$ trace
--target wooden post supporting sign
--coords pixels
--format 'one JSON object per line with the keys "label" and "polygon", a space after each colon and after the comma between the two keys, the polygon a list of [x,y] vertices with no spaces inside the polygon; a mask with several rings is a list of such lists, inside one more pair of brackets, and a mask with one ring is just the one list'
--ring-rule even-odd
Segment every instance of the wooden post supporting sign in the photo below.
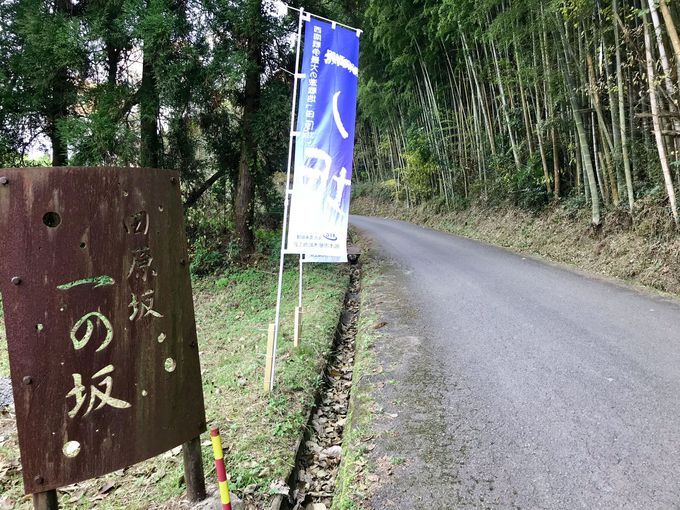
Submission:
{"label": "wooden post supporting sign", "polygon": [[270,324],[268,331],[268,338],[266,360],[265,368],[264,389],[265,393],[270,393],[272,388],[272,371],[274,351],[275,335],[275,324]]}
{"label": "wooden post supporting sign", "polygon": [[206,494],[205,481],[202,462],[201,443],[199,436],[183,445],[183,451],[184,473],[187,490],[187,497],[191,502],[201,501],[206,498]]}
{"label": "wooden post supporting sign", "polygon": [[302,326],[303,306],[298,306],[295,311],[294,334],[294,347],[297,348],[300,346],[300,341]]}
{"label": "wooden post supporting sign", "polygon": [[46,492],[36,493],[33,494],[33,505],[35,510],[58,510],[59,506],[58,505],[57,493],[56,490],[51,490]]}

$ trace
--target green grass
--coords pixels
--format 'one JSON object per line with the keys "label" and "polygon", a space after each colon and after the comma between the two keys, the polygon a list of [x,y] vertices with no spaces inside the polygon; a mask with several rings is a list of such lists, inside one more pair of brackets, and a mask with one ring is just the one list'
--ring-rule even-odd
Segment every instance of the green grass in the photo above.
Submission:
{"label": "green grass", "polygon": [[[305,266],[304,324],[301,349],[294,350],[292,344],[294,307],[297,303],[297,272],[294,268],[286,272],[275,393],[267,397],[262,390],[268,325],[273,320],[276,297],[276,271],[268,267],[243,269],[194,282],[195,305],[208,424],[220,426],[232,491],[254,494],[263,506],[269,499],[270,484],[287,477],[295,459],[295,447],[321,380],[321,370],[331,346],[349,276],[345,268],[331,265]],[[169,453],[126,470],[67,488],[58,495],[63,509],[138,509],[171,505],[184,493],[181,453]],[[0,444],[0,507],[23,509],[33,508],[24,496],[18,465],[19,456],[14,425],[5,417],[0,423],[0,442],[3,435],[11,437]],[[211,490],[216,483],[210,448],[206,443],[203,450],[206,478]],[[4,328],[0,327],[0,378],[9,375]],[[99,491],[109,481],[117,486],[106,495],[100,495]],[[2,466],[14,466],[5,472]]]}

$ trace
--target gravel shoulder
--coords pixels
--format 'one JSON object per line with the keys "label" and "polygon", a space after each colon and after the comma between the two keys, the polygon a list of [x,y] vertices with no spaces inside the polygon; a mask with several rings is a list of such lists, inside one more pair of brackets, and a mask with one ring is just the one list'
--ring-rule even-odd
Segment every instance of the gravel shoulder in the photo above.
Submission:
{"label": "gravel shoulder", "polygon": [[427,329],[418,317],[417,308],[403,291],[403,272],[397,265],[372,250],[364,256],[365,275],[362,307],[365,311],[359,332],[356,375],[351,408],[351,423],[345,437],[345,458],[333,508],[337,510],[353,509],[440,508],[451,503],[450,492],[456,481],[457,452],[450,449],[455,440],[447,429],[443,394],[446,390],[444,368],[429,345]]}
{"label": "gravel shoulder", "polygon": [[10,378],[0,378],[0,409],[7,407],[13,404],[13,398],[11,382]]}

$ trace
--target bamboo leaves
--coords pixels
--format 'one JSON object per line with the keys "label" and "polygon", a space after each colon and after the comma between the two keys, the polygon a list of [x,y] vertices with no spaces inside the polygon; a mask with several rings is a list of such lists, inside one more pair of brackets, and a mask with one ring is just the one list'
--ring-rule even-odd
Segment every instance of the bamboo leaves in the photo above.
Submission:
{"label": "bamboo leaves", "polygon": [[[412,3],[401,3],[398,12],[376,0],[368,0],[365,21],[370,36],[379,43],[380,51],[367,54],[371,88],[379,88],[385,79],[400,86],[382,94],[380,116],[361,109],[360,138],[381,137],[384,130],[391,132],[390,161],[365,158],[365,175],[378,182],[394,176],[393,164],[403,169],[418,164],[431,183],[428,191],[410,176],[399,183],[407,189],[397,196],[417,201],[439,198],[454,205],[460,198],[487,201],[514,201],[518,191],[558,199],[581,196],[590,205],[592,225],[600,226],[605,210],[624,206],[633,215],[636,197],[662,181],[670,215],[677,220],[675,186],[680,180],[680,44],[675,23],[678,13],[668,0],[611,0],[501,1],[430,0],[419,7]],[[413,157],[414,134],[430,151],[436,170],[425,171],[425,164]],[[362,97],[369,92],[364,81]],[[546,202],[527,200],[534,206]],[[541,186],[532,188],[536,178]],[[407,63],[408,68],[393,63]]]}

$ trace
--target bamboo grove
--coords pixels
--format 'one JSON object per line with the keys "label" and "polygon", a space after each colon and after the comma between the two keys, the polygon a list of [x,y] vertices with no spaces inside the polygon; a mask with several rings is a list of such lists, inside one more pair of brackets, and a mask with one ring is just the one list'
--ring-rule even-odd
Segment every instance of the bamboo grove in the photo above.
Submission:
{"label": "bamboo grove", "polygon": [[394,197],[408,206],[423,200],[438,199],[451,208],[472,200],[493,201],[509,200],[520,207],[535,208],[564,197],[590,206],[593,225],[599,225],[606,210],[622,207],[634,213],[638,198],[655,194],[663,197],[670,217],[678,224],[676,193],[680,179],[680,111],[679,107],[680,47],[676,24],[680,10],[671,0],[575,0],[548,2],[537,0],[411,0],[390,4],[369,0],[363,14],[367,37],[364,43],[358,166],[360,180],[389,185]]}

